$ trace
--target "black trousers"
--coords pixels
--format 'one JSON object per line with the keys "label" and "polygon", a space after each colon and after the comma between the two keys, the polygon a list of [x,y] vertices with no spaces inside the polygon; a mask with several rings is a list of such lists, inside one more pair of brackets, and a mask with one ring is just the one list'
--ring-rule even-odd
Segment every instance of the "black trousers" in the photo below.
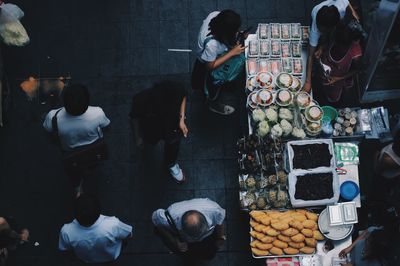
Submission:
{"label": "black trousers", "polygon": [[164,151],[164,161],[166,165],[166,166],[171,167],[176,163],[178,157],[180,145],[181,136],[180,131],[177,130],[165,138]]}
{"label": "black trousers", "polygon": [[169,250],[174,253],[181,257],[186,261],[201,260],[210,260],[214,258],[218,249],[215,244],[217,239],[215,231],[209,236],[204,239],[200,242],[188,243],[188,252],[181,252],[177,250],[174,244],[170,242],[170,240],[166,238],[160,233],[155,226],[154,232],[162,241]]}

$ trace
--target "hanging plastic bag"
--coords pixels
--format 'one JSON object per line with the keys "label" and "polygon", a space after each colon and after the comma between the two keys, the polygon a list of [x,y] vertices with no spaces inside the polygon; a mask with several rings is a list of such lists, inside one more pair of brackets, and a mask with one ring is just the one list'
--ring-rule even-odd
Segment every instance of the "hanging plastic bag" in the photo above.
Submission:
{"label": "hanging plastic bag", "polygon": [[19,20],[24,16],[24,12],[17,6],[9,3],[0,5],[0,35],[6,45],[13,46],[24,46],[28,44],[30,40],[28,35],[25,29]]}

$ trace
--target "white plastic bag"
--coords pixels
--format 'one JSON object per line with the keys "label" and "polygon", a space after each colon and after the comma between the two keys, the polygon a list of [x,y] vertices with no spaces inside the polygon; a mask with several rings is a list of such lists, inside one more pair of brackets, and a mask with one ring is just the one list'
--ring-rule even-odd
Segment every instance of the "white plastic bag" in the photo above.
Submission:
{"label": "white plastic bag", "polygon": [[24,12],[17,6],[12,4],[2,4],[0,7],[1,8],[0,13],[0,35],[6,45],[15,46],[24,46],[29,43],[30,39],[25,29],[18,19],[22,18],[24,16]]}

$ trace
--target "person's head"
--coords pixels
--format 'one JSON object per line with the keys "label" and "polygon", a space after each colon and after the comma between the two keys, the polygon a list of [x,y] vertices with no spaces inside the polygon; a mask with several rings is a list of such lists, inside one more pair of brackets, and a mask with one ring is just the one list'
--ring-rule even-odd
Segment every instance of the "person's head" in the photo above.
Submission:
{"label": "person's head", "polygon": [[4,229],[0,230],[0,249],[5,248],[15,247],[17,244],[19,239],[19,235],[16,232],[9,228]]}
{"label": "person's head", "polygon": [[94,224],[99,217],[100,215],[101,210],[99,201],[94,197],[87,194],[83,194],[75,200],[75,217],[79,224],[83,226],[88,227]]}
{"label": "person's head", "polygon": [[340,15],[338,10],[336,6],[332,5],[330,6],[325,6],[321,7],[317,14],[316,19],[316,23],[319,31],[323,33],[327,33],[334,29],[337,24],[339,23],[340,19]]}
{"label": "person's head", "polygon": [[88,108],[90,99],[89,91],[88,91],[87,87],[81,84],[73,84],[71,85],[66,87],[63,92],[63,100],[65,109],[67,113],[74,116],[78,116],[83,114],[84,113],[85,113]]}
{"label": "person's head", "polygon": [[379,259],[385,256],[385,254],[388,254],[390,250],[390,246],[388,234],[383,230],[382,229],[380,230],[376,230],[370,233],[366,239],[365,242],[364,254],[364,258],[368,260],[374,260]]}
{"label": "person's head", "polygon": [[335,29],[333,37],[334,39],[335,45],[339,45],[347,48],[348,47],[355,41],[359,39],[360,39],[360,34],[352,30],[346,25],[344,23],[340,22],[341,23],[338,23]]}
{"label": "person's head", "polygon": [[241,25],[241,20],[240,15],[232,10],[223,10],[215,17],[210,21],[209,26],[210,31],[214,38],[219,41],[227,45],[236,45],[236,40],[237,33]]}
{"label": "person's head", "polygon": [[183,216],[181,221],[182,223],[182,229],[186,236],[187,236],[192,240],[199,240],[199,238],[207,232],[208,226],[207,221],[205,217],[202,213],[199,212],[194,210],[192,210],[185,212]]}
{"label": "person's head", "polygon": [[395,154],[400,157],[400,130],[398,130],[394,138],[393,145],[392,144],[392,149]]}

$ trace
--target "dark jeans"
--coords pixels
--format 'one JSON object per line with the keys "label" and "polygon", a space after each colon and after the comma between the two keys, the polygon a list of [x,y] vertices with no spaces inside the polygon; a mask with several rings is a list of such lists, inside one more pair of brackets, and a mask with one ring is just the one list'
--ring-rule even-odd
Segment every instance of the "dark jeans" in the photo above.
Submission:
{"label": "dark jeans", "polygon": [[218,249],[215,244],[216,242],[216,233],[215,231],[209,236],[204,239],[200,242],[188,243],[188,252],[181,252],[176,249],[175,244],[170,242],[170,240],[166,238],[160,233],[155,226],[154,232],[163,242],[168,249],[174,253],[181,257],[186,261],[195,260],[210,260],[214,258]]}
{"label": "dark jeans", "polygon": [[180,145],[181,134],[178,133],[180,132],[173,132],[175,133],[170,136],[166,137],[164,147],[164,160],[165,164],[169,167],[173,166],[176,162],[178,157]]}

